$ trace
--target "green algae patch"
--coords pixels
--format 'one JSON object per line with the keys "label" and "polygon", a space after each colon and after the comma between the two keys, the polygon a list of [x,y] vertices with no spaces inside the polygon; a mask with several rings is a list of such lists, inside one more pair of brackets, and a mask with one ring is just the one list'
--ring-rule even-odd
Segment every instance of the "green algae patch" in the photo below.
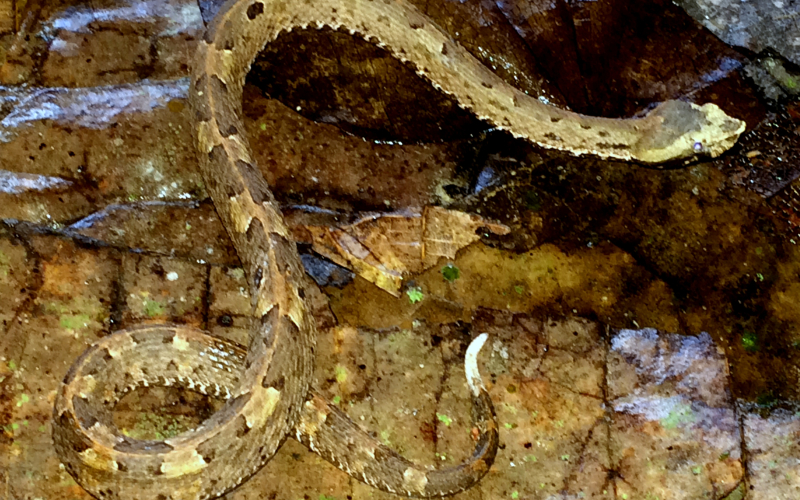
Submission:
{"label": "green algae patch", "polygon": [[696,422],[696,417],[690,405],[685,403],[677,405],[669,412],[668,416],[661,420],[662,426],[666,429],[673,429]]}
{"label": "green algae patch", "polygon": [[758,351],[759,349],[758,335],[754,332],[745,330],[742,335],[741,342],[743,348],[748,352],[753,353]]}
{"label": "green algae patch", "polygon": [[444,279],[449,282],[453,282],[460,278],[461,272],[460,274],[460,269],[453,264],[449,263],[443,267],[442,266],[441,272]]}
{"label": "green algae patch", "polygon": [[424,296],[422,290],[418,287],[413,287],[408,289],[406,293],[411,304],[415,304],[423,300]]}
{"label": "green algae patch", "polygon": [[92,329],[97,329],[101,327],[104,321],[107,311],[97,298],[78,296],[66,302],[50,302],[45,305],[45,312],[58,315],[59,326],[63,329],[73,333],[77,333]]}
{"label": "green algae patch", "polygon": [[344,366],[338,365],[335,368],[335,377],[336,381],[340,384],[344,383],[347,379],[348,375],[347,369]]}
{"label": "green algae patch", "polygon": [[149,439],[164,440],[175,436],[193,428],[196,424],[195,419],[183,415],[163,416],[152,413],[143,413],[139,414],[137,421],[131,429],[122,428],[122,433],[127,436],[137,439]]}
{"label": "green algae patch", "polygon": [[144,312],[147,316],[151,318],[164,315],[165,311],[165,305],[158,301],[145,297],[143,301],[143,306]]}

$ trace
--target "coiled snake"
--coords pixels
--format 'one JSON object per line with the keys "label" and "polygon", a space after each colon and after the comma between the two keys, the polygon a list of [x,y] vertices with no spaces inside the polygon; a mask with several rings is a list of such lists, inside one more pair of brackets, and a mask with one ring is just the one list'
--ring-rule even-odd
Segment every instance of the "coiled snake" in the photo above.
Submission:
{"label": "coiled snake", "polygon": [[[383,490],[406,496],[438,496],[456,493],[476,483],[492,465],[499,440],[492,404],[477,371],[476,355],[486,336],[477,337],[467,352],[467,376],[473,400],[473,425],[478,431],[473,456],[459,466],[434,471],[411,463],[373,439],[333,405],[310,389],[316,331],[304,299],[305,277],[297,252],[274,198],[255,163],[244,130],[241,99],[245,77],[257,53],[282,32],[309,26],[343,28],[381,45],[480,118],[533,143],[574,153],[655,163],[705,154],[715,157],[734,144],[745,124],[726,115],[713,104],[701,106],[675,101],[665,102],[643,118],[622,120],[587,117],[548,106],[505,84],[405,0],[228,0],[210,26],[197,48],[189,97],[200,168],[216,208],[245,268],[253,311],[248,351],[193,329],[179,326],[146,326],[114,333],[92,346],[72,365],[56,398],[54,413],[54,445],[65,467],[86,490],[97,498],[173,500],[213,498],[233,489],[255,473],[272,457],[288,434],[356,478]],[[111,422],[110,410],[124,393],[142,385],[178,385],[227,400],[222,409],[191,431],[160,441],[141,441],[124,436]]]}

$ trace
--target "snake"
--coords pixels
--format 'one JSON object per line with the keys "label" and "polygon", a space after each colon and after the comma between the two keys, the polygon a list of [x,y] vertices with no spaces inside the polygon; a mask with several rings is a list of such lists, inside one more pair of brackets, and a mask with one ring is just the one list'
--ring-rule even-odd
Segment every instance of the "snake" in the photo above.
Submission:
{"label": "snake", "polygon": [[[53,441],[56,452],[68,472],[88,493],[100,499],[187,500],[215,498],[238,487],[268,462],[288,437],[293,437],[353,477],[376,488],[402,496],[431,497],[451,495],[476,485],[492,466],[500,442],[493,405],[477,367],[477,355],[487,336],[477,335],[466,350],[465,369],[472,406],[474,453],[457,466],[435,469],[413,463],[381,443],[311,386],[316,344],[316,326],[305,299],[309,283],[281,211],[253,157],[242,116],[242,96],[245,79],[257,54],[278,36],[293,29],[324,28],[347,31],[382,47],[478,118],[534,145],[571,153],[657,165],[701,156],[716,157],[733,146],[746,124],[727,115],[716,105],[669,100],[639,118],[617,119],[587,116],[550,106],[503,81],[406,0],[229,0],[212,20],[196,49],[188,98],[198,163],[207,189],[244,268],[251,301],[249,344],[246,349],[191,327],[178,325],[141,325],[110,334],[89,347],[70,368],[57,392],[53,412]],[[164,440],[141,440],[124,435],[112,422],[113,407],[123,395],[141,386],[177,386],[226,400],[221,409],[193,429]]]}

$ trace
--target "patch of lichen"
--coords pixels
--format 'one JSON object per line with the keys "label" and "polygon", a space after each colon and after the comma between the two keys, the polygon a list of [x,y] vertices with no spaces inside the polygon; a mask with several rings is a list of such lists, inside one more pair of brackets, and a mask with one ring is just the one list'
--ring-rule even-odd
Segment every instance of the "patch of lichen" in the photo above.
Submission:
{"label": "patch of lichen", "polygon": [[173,437],[194,427],[196,423],[192,417],[181,415],[164,415],[142,412],[139,415],[132,428],[123,428],[122,433],[132,438],[146,440],[161,440]]}

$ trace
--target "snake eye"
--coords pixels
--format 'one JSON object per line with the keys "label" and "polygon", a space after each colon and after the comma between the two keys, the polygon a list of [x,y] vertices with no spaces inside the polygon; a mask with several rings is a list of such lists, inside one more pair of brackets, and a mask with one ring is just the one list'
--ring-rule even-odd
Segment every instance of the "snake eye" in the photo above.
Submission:
{"label": "snake eye", "polygon": [[702,142],[698,142],[700,141],[693,143],[693,148],[695,152],[702,152],[704,149]]}

